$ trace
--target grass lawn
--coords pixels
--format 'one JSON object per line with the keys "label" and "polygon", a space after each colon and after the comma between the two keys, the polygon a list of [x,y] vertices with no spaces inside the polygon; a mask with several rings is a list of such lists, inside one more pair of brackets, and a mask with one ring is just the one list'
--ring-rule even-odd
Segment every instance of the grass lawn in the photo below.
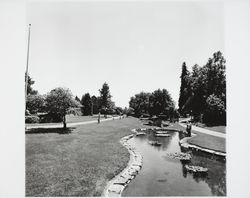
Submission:
{"label": "grass lawn", "polygon": [[[210,149],[218,151],[226,152],[226,142],[225,138],[218,137],[210,135],[209,135],[192,130],[192,132],[196,133],[198,135],[187,141],[190,143],[201,147]],[[177,128],[181,129],[181,130],[185,131],[186,129],[178,124],[174,124],[174,127]]]}
{"label": "grass lawn", "polygon": [[142,127],[138,119],[132,118],[126,118],[124,119],[105,122],[98,124],[83,125],[70,128],[71,133],[67,134],[61,134],[61,129],[34,129],[35,134],[26,134],[26,196],[100,196],[107,182],[126,167],[129,157],[129,153],[119,142],[120,138],[132,133],[130,129]]}
{"label": "grass lawn", "polygon": [[[66,115],[66,119],[67,123],[71,123],[82,122],[86,121],[97,120],[98,115],[88,116],[78,116],[70,115]],[[59,123],[30,123],[32,124],[26,124],[26,126],[38,126],[49,125],[53,125],[57,124]],[[101,119],[104,119],[104,117],[105,116],[101,115]],[[59,122],[60,125],[60,123],[61,123],[63,122]]]}

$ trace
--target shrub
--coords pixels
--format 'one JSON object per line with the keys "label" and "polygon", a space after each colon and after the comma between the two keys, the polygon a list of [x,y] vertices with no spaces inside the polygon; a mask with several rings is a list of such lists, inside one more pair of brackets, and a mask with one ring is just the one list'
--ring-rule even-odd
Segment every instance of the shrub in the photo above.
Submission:
{"label": "shrub", "polygon": [[221,125],[221,124],[225,125],[226,123],[226,114],[225,105],[223,101],[218,97],[215,95],[213,94],[209,96],[206,101],[206,109],[203,118],[205,123],[211,125]]}
{"label": "shrub", "polygon": [[25,116],[25,123],[39,123],[40,119],[39,117],[35,115],[30,115],[32,116]]}
{"label": "shrub", "polygon": [[31,114],[35,114],[39,112],[44,112],[45,104],[44,96],[38,94],[36,95],[28,95],[26,103],[27,109]]}
{"label": "shrub", "polygon": [[43,123],[53,123],[62,122],[62,116],[61,116],[58,114],[52,113],[48,113],[50,114],[41,115],[40,118],[40,122]]}

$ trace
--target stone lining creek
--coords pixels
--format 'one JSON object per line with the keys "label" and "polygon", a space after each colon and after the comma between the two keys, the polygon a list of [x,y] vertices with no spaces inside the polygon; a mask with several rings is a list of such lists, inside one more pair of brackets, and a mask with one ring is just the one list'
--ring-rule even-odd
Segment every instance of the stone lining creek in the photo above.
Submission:
{"label": "stone lining creek", "polygon": [[[226,163],[224,158],[194,149],[185,148],[180,146],[180,140],[186,137],[182,132],[168,131],[169,137],[156,137],[156,130],[147,130],[145,135],[132,136],[126,140],[126,145],[133,149],[136,153],[141,155],[140,159],[142,159],[142,167],[138,171],[136,177],[129,181],[130,183],[123,186],[120,192],[122,196],[138,196],[136,197],[145,196],[226,196]],[[209,169],[205,174],[201,174],[188,171],[185,167],[185,165],[198,166]],[[191,160],[181,160],[177,158],[172,158],[167,154],[174,153],[187,153],[191,155]],[[157,146],[149,144],[150,141],[156,141],[162,144]]]}

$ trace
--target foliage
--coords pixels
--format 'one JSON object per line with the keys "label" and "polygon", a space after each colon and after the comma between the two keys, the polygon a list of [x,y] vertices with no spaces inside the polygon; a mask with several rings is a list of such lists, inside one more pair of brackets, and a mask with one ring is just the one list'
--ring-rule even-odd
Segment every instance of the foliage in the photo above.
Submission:
{"label": "foliage", "polygon": [[105,82],[100,90],[99,89],[100,95],[100,108],[104,108],[109,109],[114,106],[114,102],[112,105],[111,97],[112,97],[110,93],[109,86],[106,82]]}
{"label": "foliage", "polygon": [[26,105],[26,109],[30,112],[28,113],[35,114],[39,112],[44,112],[45,110],[45,101],[44,96],[38,94],[36,95],[28,95],[27,98]]}
{"label": "foliage", "polygon": [[75,98],[76,101],[81,102],[81,101],[78,97],[77,95]]}
{"label": "foliage", "polygon": [[132,97],[131,98],[129,103],[130,107],[131,108],[132,108],[136,116],[138,117],[145,114],[156,115],[165,114],[169,117],[173,116],[174,114],[173,113],[175,109],[175,106],[171,96],[166,89],[160,89],[156,90],[152,93],[148,93],[142,92]]}
{"label": "foliage", "polygon": [[46,114],[38,116],[40,117],[40,123],[55,123],[62,122],[63,120],[62,116],[56,113],[48,113]]}
{"label": "foliage", "polygon": [[118,115],[123,113],[123,109],[120,107],[116,107],[115,109],[115,113],[118,114]]}
{"label": "foliage", "polygon": [[101,113],[106,114],[114,114],[115,112],[115,104],[111,99],[112,96],[111,96],[109,88],[109,85],[105,82],[102,87],[99,91],[100,92],[99,103],[99,108]]}
{"label": "foliage", "polygon": [[209,96],[206,101],[206,109],[204,113],[204,118],[203,118],[206,123],[209,124],[213,125],[214,124],[222,124],[226,123],[226,118],[225,105],[223,101],[219,97],[214,94],[213,94]]}
{"label": "foliage", "polygon": [[[195,65],[192,68],[192,74],[186,75],[185,80],[187,93],[181,88],[180,96],[179,101],[183,99],[180,98],[182,97],[187,94],[188,98],[182,107],[180,112],[183,113],[183,111],[190,112],[195,118],[204,119],[202,120],[198,120],[210,124],[220,122],[220,124],[226,124],[226,87],[225,60],[221,52],[219,51],[214,53],[212,58],[209,59],[206,65],[202,67]],[[181,82],[181,87],[183,86],[183,82]]]}
{"label": "foliage", "polygon": [[93,95],[91,98],[91,100],[93,104],[93,114],[98,114],[99,113],[100,99],[100,98]]}
{"label": "foliage", "polygon": [[25,116],[25,123],[39,123],[40,120],[38,116],[34,115],[29,115],[31,116]]}
{"label": "foliage", "polygon": [[188,70],[185,62],[183,62],[182,67],[181,80],[180,94],[178,104],[180,112],[182,112],[183,108],[183,107],[189,96],[189,81],[188,83],[189,76],[190,74]]}
{"label": "foliage", "polygon": [[28,75],[27,88],[27,95],[34,95],[38,93],[38,91],[37,90],[33,90],[33,88],[31,86],[36,82],[33,80],[32,79],[28,74],[27,77]]}
{"label": "foliage", "polygon": [[45,100],[46,102],[46,108],[48,112],[52,114],[56,114],[60,116],[63,120],[64,126],[66,129],[66,120],[65,116],[71,108],[79,108],[80,106],[79,102],[78,102],[74,99],[70,90],[68,89],[59,87],[52,90],[47,95]]}
{"label": "foliage", "polygon": [[134,109],[135,116],[139,117],[141,115],[144,113],[148,113],[149,105],[149,98],[151,94],[152,93],[140,92],[139,94],[135,94],[135,96],[131,97],[129,102],[129,106]]}
{"label": "foliage", "polygon": [[159,90],[156,90],[150,95],[149,100],[149,111],[150,115],[156,115],[158,116],[160,114],[167,114],[173,116],[173,112],[175,108],[174,105],[174,103],[170,95],[166,89],[161,89],[163,90],[157,89]]}
{"label": "foliage", "polygon": [[92,109],[92,102],[91,97],[89,93],[87,93],[83,95],[81,101],[82,107],[82,111],[83,115],[91,115]]}

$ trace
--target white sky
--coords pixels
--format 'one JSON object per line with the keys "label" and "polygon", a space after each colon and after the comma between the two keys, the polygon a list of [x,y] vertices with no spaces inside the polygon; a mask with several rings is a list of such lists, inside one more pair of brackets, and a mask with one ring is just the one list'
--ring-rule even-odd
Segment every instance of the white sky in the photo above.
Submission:
{"label": "white sky", "polygon": [[214,52],[220,50],[224,52],[223,2],[122,2],[46,2],[31,2],[27,4],[27,24],[32,23],[31,37],[29,73],[35,81],[34,88],[43,94],[56,87],[61,86],[70,88],[73,94],[81,98],[84,93],[88,92],[92,95],[99,95],[98,91],[105,81],[109,84],[111,93],[117,106],[123,107],[128,106],[128,102],[131,96],[141,91],[151,92],[159,88],[166,88],[170,93],[177,104],[180,86],[181,63],[185,60],[189,68],[195,64],[204,65]]}

